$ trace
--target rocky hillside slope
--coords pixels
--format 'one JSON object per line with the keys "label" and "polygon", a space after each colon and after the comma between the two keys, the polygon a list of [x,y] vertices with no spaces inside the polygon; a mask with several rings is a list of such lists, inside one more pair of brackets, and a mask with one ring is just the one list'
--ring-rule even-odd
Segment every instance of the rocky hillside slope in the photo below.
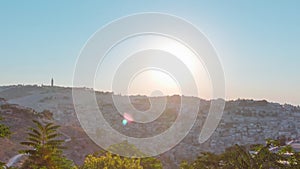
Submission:
{"label": "rocky hillside slope", "polygon": [[[245,144],[264,143],[266,138],[275,138],[284,137],[288,139],[300,138],[300,107],[285,104],[271,103],[264,100],[259,101],[249,100],[243,100],[227,101],[221,122],[211,138],[202,144],[198,144],[198,136],[209,109],[210,101],[201,100],[197,120],[189,134],[175,147],[169,151],[158,156],[168,168],[177,166],[183,160],[190,160],[196,158],[200,151],[222,152],[225,148],[235,144]],[[2,98],[0,105],[0,114],[5,120],[1,122],[10,126],[13,133],[11,137],[6,139],[0,139],[0,160],[7,161],[12,157],[17,154],[22,147],[19,142],[24,140],[26,131],[28,127],[32,126],[32,119],[48,120],[53,121],[62,126],[60,130],[68,140],[66,144],[68,148],[65,152],[66,155],[77,163],[82,163],[85,155],[100,150],[100,148],[94,144],[84,132],[77,119],[72,100],[72,88],[55,87],[23,86],[18,86],[10,86],[0,87],[0,98]],[[121,122],[122,118],[115,108],[112,99],[112,93],[96,92],[96,97],[105,119],[112,124],[112,127],[129,136],[138,137],[142,136],[144,132],[157,134],[162,132],[171,126],[176,117],[180,100],[180,96],[167,96],[167,109],[155,122],[147,124],[136,124],[134,123],[130,126],[135,129],[135,132],[128,132],[128,129],[124,128],[121,123],[116,123],[116,121]],[[132,103],[137,109],[146,110],[149,108],[149,101],[147,97],[143,96],[133,96],[130,98]],[[77,90],[91,90],[83,88]]]}

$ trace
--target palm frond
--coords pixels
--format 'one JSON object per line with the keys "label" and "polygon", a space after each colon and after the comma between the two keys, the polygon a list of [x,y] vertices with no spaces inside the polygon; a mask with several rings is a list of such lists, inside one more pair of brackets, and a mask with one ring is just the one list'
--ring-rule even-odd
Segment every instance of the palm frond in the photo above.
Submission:
{"label": "palm frond", "polygon": [[53,125],[55,126],[51,126],[47,128],[47,132],[55,130],[59,128],[61,126],[57,125]]}
{"label": "palm frond", "polygon": [[42,143],[41,142],[39,139],[31,137],[30,137],[27,139],[33,143],[38,144]]}
{"label": "palm frond", "polygon": [[61,136],[61,134],[57,133],[53,133],[55,134],[50,134],[46,136],[48,140]]}
{"label": "palm frond", "polygon": [[44,128],[41,122],[37,121],[38,120],[33,120],[33,121],[40,130],[43,131],[44,129]]}
{"label": "palm frond", "polygon": [[36,147],[37,145],[38,144],[28,141],[24,141],[26,142],[22,142],[19,144],[32,147]]}
{"label": "palm frond", "polygon": [[38,135],[34,133],[27,133],[29,136],[30,137],[38,139],[40,138],[40,135]]}
{"label": "palm frond", "polygon": [[41,134],[38,130],[34,129],[31,129],[32,132],[36,134],[36,135],[40,137],[41,135]]}
{"label": "palm frond", "polygon": [[50,140],[46,143],[49,144],[61,144],[65,141],[63,140]]}

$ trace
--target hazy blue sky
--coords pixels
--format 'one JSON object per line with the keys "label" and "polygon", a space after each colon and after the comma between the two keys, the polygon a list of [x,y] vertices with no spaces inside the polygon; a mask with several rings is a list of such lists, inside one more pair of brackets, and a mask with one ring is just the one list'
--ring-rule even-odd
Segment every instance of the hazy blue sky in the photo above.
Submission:
{"label": "hazy blue sky", "polygon": [[285,102],[300,105],[300,99],[300,1],[276,1],[272,0],[243,1],[177,1],[173,0],[155,1],[109,1],[105,2],[95,1],[37,1],[0,1],[0,85],[17,84],[48,84],[53,76],[57,85],[71,86],[74,67],[78,53],[89,37],[98,29],[110,21],[129,14],[141,12],[163,12],[179,16],[191,22],[206,34],[217,50],[225,72],[227,99],[241,98],[267,99],[272,101]]}

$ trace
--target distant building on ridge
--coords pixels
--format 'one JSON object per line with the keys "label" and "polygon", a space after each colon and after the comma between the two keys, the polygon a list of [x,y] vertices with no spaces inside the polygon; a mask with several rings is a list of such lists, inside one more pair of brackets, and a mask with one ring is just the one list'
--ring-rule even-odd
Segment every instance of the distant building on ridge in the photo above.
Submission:
{"label": "distant building on ridge", "polygon": [[51,87],[55,86],[54,85],[54,81],[52,77],[51,82]]}

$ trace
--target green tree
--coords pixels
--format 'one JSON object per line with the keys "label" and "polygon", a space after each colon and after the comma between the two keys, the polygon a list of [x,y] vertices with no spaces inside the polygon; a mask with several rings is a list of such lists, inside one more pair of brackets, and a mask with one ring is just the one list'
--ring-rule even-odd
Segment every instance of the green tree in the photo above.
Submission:
{"label": "green tree", "polygon": [[223,163],[223,168],[226,169],[235,169],[233,168],[240,169],[249,169],[258,168],[258,167],[255,161],[252,157],[252,156],[246,148],[242,146],[236,145],[233,146],[228,148],[227,148],[224,153],[220,155]]}
{"label": "green tree", "polygon": [[258,168],[263,169],[276,168],[280,168],[284,167],[284,165],[278,162],[283,159],[282,158],[279,154],[271,152],[269,149],[280,146],[279,141],[270,139],[267,139],[267,140],[265,145],[256,145],[254,149],[256,152],[257,153],[253,155],[253,157],[258,167]]}
{"label": "green tree", "polygon": [[[5,124],[0,124],[0,138],[4,138],[9,136],[11,133],[11,132],[8,126],[4,125]],[[0,161],[0,168],[4,167],[5,165],[5,163]],[[0,120],[4,120],[3,119],[0,115]]]}
{"label": "green tree", "polygon": [[221,156],[217,155],[213,153],[208,152],[204,152],[200,154],[195,161],[191,162],[190,164],[186,161],[182,161],[180,165],[180,169],[212,169],[221,168],[221,162],[220,164]]}
{"label": "green tree", "polygon": [[68,169],[72,168],[72,162],[62,155],[62,149],[63,149],[62,145],[64,141],[56,138],[61,135],[56,131],[60,126],[49,123],[43,124],[39,121],[33,120],[33,121],[37,128],[30,128],[28,135],[27,141],[21,142],[21,144],[32,148],[26,150],[22,150],[21,153],[25,153],[29,156],[21,168],[28,169]]}
{"label": "green tree", "polygon": [[161,161],[156,158],[152,157],[143,157],[145,158],[141,158],[141,165],[143,168],[144,169],[162,169],[163,167],[162,163],[161,162]]}
{"label": "green tree", "polygon": [[140,164],[140,159],[130,158],[125,157],[121,157],[118,155],[114,155],[108,152],[106,154],[101,156],[93,155],[88,155],[85,159],[83,166],[79,167],[81,169],[143,169],[143,168]]}
{"label": "green tree", "polygon": [[289,145],[282,147],[282,149],[277,153],[280,155],[281,159],[279,162],[283,164],[285,164],[284,168],[291,169],[298,168],[300,169],[300,154],[299,152],[295,152],[291,146]]}
{"label": "green tree", "polygon": [[[11,133],[8,126],[4,125],[5,124],[0,124],[0,138],[3,138],[9,136]],[[3,120],[3,119],[0,115],[0,121]]]}
{"label": "green tree", "polygon": [[184,160],[180,165],[180,169],[255,169],[271,169],[269,168],[277,169],[281,168],[288,169],[300,169],[300,157],[299,153],[295,152],[290,146],[281,146],[280,141],[268,139],[265,145],[250,145],[254,149],[253,153],[251,154],[248,149],[244,146],[235,145],[226,149],[224,153],[220,154],[215,154],[207,152],[201,154],[195,161],[190,164]]}
{"label": "green tree", "polygon": [[133,158],[137,157],[141,157],[140,159],[140,163],[143,168],[144,169],[162,169],[163,167],[161,161],[153,157],[148,157],[134,145],[130,144],[126,141],[125,141],[118,144],[115,144],[108,147],[108,151],[114,152],[116,153],[118,152],[122,154],[120,155],[125,155],[125,156]]}
{"label": "green tree", "polygon": [[180,169],[195,169],[192,164],[191,166],[187,161],[183,160],[185,161],[182,161],[180,165]]}
{"label": "green tree", "polygon": [[[120,143],[112,145],[107,148],[108,151],[103,151],[97,152],[92,155],[88,155],[86,158],[83,166],[79,167],[81,169],[93,169],[104,168],[111,169],[109,168],[115,169],[119,169],[117,168],[124,169],[131,168],[136,169],[134,168],[153,169],[161,169],[163,168],[162,163],[158,159],[151,157],[145,157],[146,155],[142,152],[135,146],[131,144],[130,144],[126,141]],[[117,153],[118,152],[128,157],[121,157],[121,156],[110,153],[110,151],[113,152]],[[137,157],[141,157],[142,158],[137,158]]]}
{"label": "green tree", "polygon": [[132,157],[143,157],[146,155],[138,149],[135,145],[127,143],[129,142],[127,141],[123,141],[123,142],[116,144],[111,145],[106,149],[109,151],[113,153],[117,153],[123,156]]}

